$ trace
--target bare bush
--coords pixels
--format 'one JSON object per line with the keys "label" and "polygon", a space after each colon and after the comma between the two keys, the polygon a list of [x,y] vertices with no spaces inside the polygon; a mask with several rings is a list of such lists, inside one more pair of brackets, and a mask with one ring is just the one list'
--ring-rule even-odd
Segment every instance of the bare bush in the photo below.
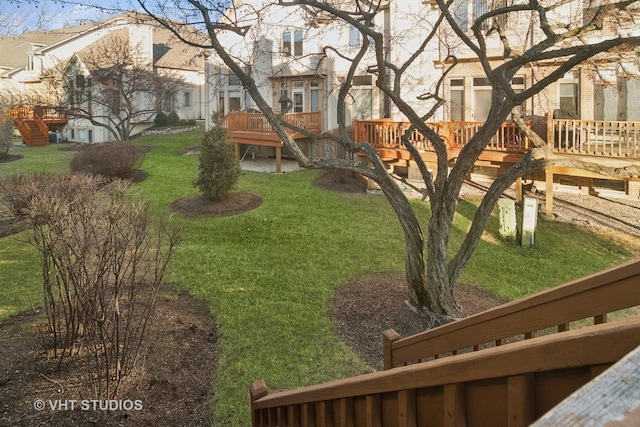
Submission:
{"label": "bare bush", "polygon": [[49,183],[52,177],[51,174],[40,173],[38,174],[19,174],[7,176],[0,181],[0,204],[17,219],[21,219],[28,215],[28,211],[29,205],[34,195],[38,190]]}
{"label": "bare bush", "polygon": [[87,145],[82,148],[71,161],[70,167],[72,171],[94,175],[98,175],[112,179],[129,179],[133,178],[143,159],[144,148],[125,142],[111,142],[101,144]]}
{"label": "bare bush", "polygon": [[33,194],[28,208],[29,220],[33,230],[32,243],[41,255],[48,353],[62,361],[65,356],[78,356],[84,359],[88,379],[96,398],[114,398],[124,378],[132,371],[144,342],[144,337],[151,323],[154,304],[167,266],[178,240],[178,233],[172,227],[155,227],[146,204],[135,196],[131,184],[120,180],[105,186],[99,178],[83,175],[53,176],[46,188]]}

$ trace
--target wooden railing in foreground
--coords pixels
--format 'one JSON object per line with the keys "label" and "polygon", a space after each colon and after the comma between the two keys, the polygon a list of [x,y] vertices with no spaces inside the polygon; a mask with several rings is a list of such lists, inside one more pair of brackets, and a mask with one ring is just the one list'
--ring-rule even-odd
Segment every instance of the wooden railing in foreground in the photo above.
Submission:
{"label": "wooden railing in foreground", "polygon": [[[640,259],[612,269],[453,323],[430,331],[434,340],[424,340],[425,334],[412,346],[407,361],[425,359],[442,351],[451,352],[459,347],[474,346],[473,342],[496,341],[503,345],[448,356],[374,373],[290,391],[269,394],[263,382],[255,382],[250,388],[252,421],[253,427],[292,426],[379,426],[383,427],[436,426],[494,426],[498,425],[521,426],[529,425],[574,392],[640,345],[640,318],[636,317],[606,324],[604,314],[640,303]],[[597,324],[572,330],[566,324],[571,318],[594,317]],[[559,332],[533,337],[531,333],[541,324],[558,325]],[[511,342],[501,340],[508,335],[503,329],[516,330],[530,339]],[[393,357],[400,359],[403,352],[396,351]],[[432,343],[438,343],[438,350],[431,350]],[[482,334],[482,338],[476,340],[474,334]],[[450,334],[441,334],[445,327]]]}
{"label": "wooden railing in foreground", "polygon": [[593,323],[597,324],[606,322],[608,313],[634,306],[640,305],[640,259],[569,283],[495,308],[401,340],[394,331],[385,331],[384,342],[384,364],[386,369],[467,351],[474,351],[520,339],[528,339],[539,333],[561,332],[569,329],[571,322],[593,317]]}

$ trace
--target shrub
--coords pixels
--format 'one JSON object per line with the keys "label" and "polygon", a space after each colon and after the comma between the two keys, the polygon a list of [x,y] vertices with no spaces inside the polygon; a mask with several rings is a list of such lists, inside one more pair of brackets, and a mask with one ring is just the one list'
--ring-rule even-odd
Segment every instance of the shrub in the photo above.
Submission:
{"label": "shrub", "polygon": [[167,125],[174,126],[179,125],[180,123],[180,119],[178,115],[175,111],[172,111],[167,117]]}
{"label": "shrub", "polygon": [[235,145],[230,139],[225,128],[218,125],[206,132],[201,142],[201,150],[200,157],[199,174],[194,184],[200,191],[205,199],[213,201],[221,200],[227,197],[229,193],[236,185],[241,172],[239,162],[235,155]]}
{"label": "shrub", "polygon": [[88,145],[84,146],[76,155],[72,160],[70,166],[72,171],[94,175],[98,175],[112,179],[132,179],[143,158],[144,148],[125,142],[113,142],[107,143]]}
{"label": "shrub", "polygon": [[157,126],[165,126],[167,123],[167,115],[161,111],[157,113],[154,119],[154,124]]}
{"label": "shrub", "polygon": [[9,150],[13,142],[14,137],[13,134],[14,129],[13,120],[6,118],[0,118],[0,159],[8,156]]}
{"label": "shrub", "polygon": [[179,239],[177,230],[167,227],[157,227],[151,219],[147,205],[137,198],[130,183],[119,181],[103,186],[98,178],[85,175],[51,175],[46,188],[30,188],[32,199],[28,207],[28,221],[32,229],[32,243],[39,252],[43,274],[44,310],[47,320],[46,328],[42,328],[47,352],[58,358],[80,355],[84,361],[85,377],[93,389],[95,398],[112,399],[117,395],[122,379],[132,372],[151,322],[152,312],[167,264]]}
{"label": "shrub", "polygon": [[49,192],[51,187],[60,187],[60,181],[64,182],[68,179],[64,176],[48,173],[34,173],[32,174],[21,174],[11,175],[6,177],[0,181],[0,204],[4,206],[16,219],[23,219],[29,216],[29,207],[34,197],[41,192]]}

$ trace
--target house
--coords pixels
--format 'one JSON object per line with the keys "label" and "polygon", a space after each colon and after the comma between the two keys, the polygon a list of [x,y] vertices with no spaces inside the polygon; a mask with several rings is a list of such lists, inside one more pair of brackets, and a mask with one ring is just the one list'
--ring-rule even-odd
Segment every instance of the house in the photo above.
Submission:
{"label": "house", "polygon": [[[637,133],[640,111],[636,108],[640,93],[640,73],[637,62],[638,49],[627,51],[619,49],[612,53],[594,58],[568,71],[558,80],[522,104],[515,112],[531,121],[533,129],[559,153],[585,158],[589,156],[600,162],[616,162],[622,167],[637,167],[639,160]],[[452,47],[446,43],[440,43],[440,59],[453,54],[458,62],[443,82],[442,96],[447,101],[443,112],[445,122],[484,122],[489,112],[492,89],[477,55],[464,45]],[[555,190],[599,192],[640,197],[640,183],[637,178],[623,179],[591,171],[565,167],[547,169],[527,176],[550,194]],[[533,21],[526,12],[511,11],[491,18],[482,24],[486,29],[495,24],[499,25],[510,44],[507,52],[496,31],[485,39],[487,55],[494,69],[545,38],[539,23]],[[547,14],[550,27],[560,28],[587,24],[601,5],[597,2],[582,3],[575,1],[556,4]],[[615,18],[607,15],[586,38],[586,43],[594,43],[623,36],[636,36],[640,33],[632,18],[638,16],[638,8],[631,6],[627,12]],[[464,30],[469,31],[478,16],[507,5],[503,1],[489,2],[482,0],[455,0],[451,7],[454,20]],[[511,86],[515,93],[520,93],[548,76],[558,65],[558,58],[537,62],[520,70],[511,80]],[[504,165],[486,162],[476,167],[483,175],[496,176]],[[452,64],[450,59],[439,61],[437,66],[444,70]],[[549,206],[546,214],[552,215]]]}
{"label": "house", "polygon": [[[329,130],[337,127],[338,92],[348,72],[351,62],[345,58],[357,54],[363,42],[361,32],[331,17],[303,7],[285,7],[264,0],[239,1],[234,10],[234,24],[253,26],[244,38],[232,33],[221,35],[221,44],[244,63],[264,98],[275,111],[281,111],[287,99],[292,102],[290,111],[296,113],[322,111],[323,129]],[[383,2],[381,13],[376,14],[374,25],[387,35],[387,57],[396,63],[408,59],[420,36],[426,34],[429,26],[420,16],[431,9],[420,0],[401,2]],[[356,120],[376,118],[402,118],[389,100],[375,85],[376,75],[367,68],[376,64],[373,46],[369,48],[362,66],[357,69],[345,111],[347,125]],[[218,112],[223,115],[227,112],[256,109],[255,105],[236,77],[215,54],[207,62],[207,73],[209,85],[209,110]],[[410,71],[402,89],[416,95],[432,91],[439,72],[432,61],[424,54]],[[437,56],[437,45],[432,46],[432,54]],[[392,36],[396,42],[402,39],[402,43],[391,43]],[[256,15],[253,10],[260,10],[260,16]]]}
{"label": "house", "polygon": [[[68,115],[65,120],[58,117],[53,120],[51,111],[60,109],[61,103],[68,102],[85,89],[78,85],[92,85],[91,71],[83,63],[89,52],[110,39],[118,38],[121,43],[128,43],[131,50],[139,53],[139,59],[149,65],[149,70],[158,75],[177,75],[184,83],[178,90],[164,94],[162,103],[155,109],[167,113],[176,112],[181,119],[190,120],[203,119],[206,113],[204,99],[204,61],[198,49],[179,43],[171,32],[135,14],[122,14],[103,21],[46,32],[36,31],[13,37],[0,37],[0,48],[8,54],[0,58],[0,90],[15,106],[40,107],[44,106],[51,107],[43,118],[50,131],[58,131],[64,140],[87,143],[104,142],[119,139],[103,126],[92,124],[89,120]],[[155,110],[133,119],[132,136],[153,125]],[[51,90],[45,76],[53,74],[64,81],[63,90]],[[96,116],[105,116],[96,120],[104,122],[109,119],[108,114],[100,113],[96,106]],[[38,126],[33,126],[33,133],[37,133]],[[29,120],[33,120],[33,113],[29,113]],[[138,99],[139,103],[151,102]],[[70,82],[71,77],[77,81]]]}
{"label": "house", "polygon": [[[237,3],[231,24],[252,27],[245,36],[221,35],[221,43],[241,61],[258,86],[263,97],[276,112],[291,103],[289,112],[320,111],[324,131],[337,127],[338,93],[351,64],[348,58],[357,54],[363,42],[361,32],[335,17],[300,6],[293,8],[258,0]],[[531,122],[533,129],[556,150],[564,154],[627,162],[623,167],[637,167],[638,142],[627,137],[637,134],[635,125],[640,113],[633,107],[640,93],[640,80],[629,75],[634,71],[639,75],[632,51],[627,57],[610,55],[572,69],[514,110]],[[492,89],[477,55],[444,25],[416,59],[411,57],[439,17],[435,2],[413,0],[404,2],[382,2],[371,24],[383,35],[385,48],[383,54],[387,61],[398,66],[412,58],[411,65],[405,70],[401,84],[402,95],[421,115],[433,106],[432,94],[438,94],[445,102],[430,120],[435,122],[481,124],[487,117],[491,104]],[[345,107],[345,123],[381,119],[407,123],[406,119],[377,87],[374,51],[370,46],[355,74]],[[506,51],[496,30],[486,37],[486,52],[493,67],[498,66],[541,39],[543,31],[523,12],[512,11],[489,18],[482,24],[485,31],[498,24],[512,45]],[[527,177],[550,192],[554,189],[577,188],[583,191],[608,191],[640,197],[640,182],[635,178],[617,178],[575,168],[550,168]],[[224,114],[230,111],[251,111],[256,108],[237,77],[227,69],[218,57],[211,55],[207,63],[209,90],[209,110]],[[503,2],[488,2],[484,0],[455,0],[451,5],[453,20],[469,35],[476,17],[508,5]],[[583,7],[576,2],[567,2],[553,6],[548,15],[553,25],[565,25],[569,22],[587,23],[593,17],[598,6]],[[631,19],[636,10],[631,8],[628,19],[603,20],[589,36],[591,41],[599,41],[639,32]],[[524,67],[510,80],[515,94],[524,91],[548,75],[557,63],[537,61],[535,66]],[[475,172],[493,177],[507,169],[519,156],[495,155],[477,163]],[[411,159],[392,158],[394,169],[411,177],[415,169]],[[313,148],[302,143],[303,152],[311,153]],[[555,119],[577,120],[577,122],[551,122]],[[453,55],[457,65],[449,71]],[[618,64],[626,62],[624,73]],[[344,4],[336,0],[332,4]]]}

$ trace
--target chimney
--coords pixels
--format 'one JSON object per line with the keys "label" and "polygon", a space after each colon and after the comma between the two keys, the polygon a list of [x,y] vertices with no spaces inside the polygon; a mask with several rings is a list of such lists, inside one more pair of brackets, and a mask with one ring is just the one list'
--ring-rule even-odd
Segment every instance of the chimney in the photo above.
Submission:
{"label": "chimney", "polygon": [[153,26],[147,24],[135,23],[131,23],[129,26],[129,41],[132,54],[135,56],[136,62],[147,65],[151,68],[153,67]]}

